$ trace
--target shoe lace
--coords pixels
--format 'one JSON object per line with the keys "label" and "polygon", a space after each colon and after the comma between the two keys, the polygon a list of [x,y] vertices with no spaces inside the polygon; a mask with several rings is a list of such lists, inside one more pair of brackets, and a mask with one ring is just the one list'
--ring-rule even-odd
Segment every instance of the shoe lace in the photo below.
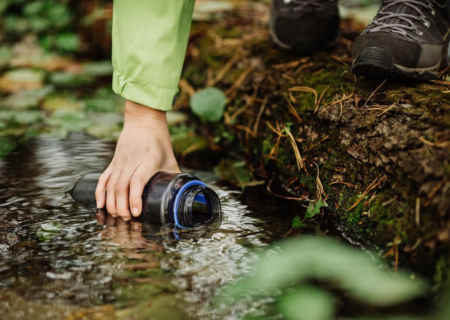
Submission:
{"label": "shoe lace", "polygon": [[[290,8],[284,8],[280,10],[286,12],[292,11],[297,12],[304,11],[308,8],[312,8],[318,11],[323,11],[325,8],[326,4],[327,3],[319,0],[284,0],[282,1],[286,4],[290,4],[294,5]],[[328,2],[334,2],[329,0],[328,0]]]}
{"label": "shoe lace", "polygon": [[[418,28],[414,22],[417,21],[421,22],[428,28],[430,24],[423,12],[424,9],[430,10],[433,16],[436,14],[434,7],[444,8],[446,4],[440,4],[435,0],[384,0],[381,7],[376,16],[371,24],[372,28],[367,32],[375,32],[385,30],[390,30],[394,33],[398,33],[404,36],[408,35],[407,31],[413,31],[422,36],[423,32]],[[389,9],[393,10],[398,5],[405,6],[413,10],[411,13],[401,13],[389,11]],[[407,23],[405,25],[401,22]]]}

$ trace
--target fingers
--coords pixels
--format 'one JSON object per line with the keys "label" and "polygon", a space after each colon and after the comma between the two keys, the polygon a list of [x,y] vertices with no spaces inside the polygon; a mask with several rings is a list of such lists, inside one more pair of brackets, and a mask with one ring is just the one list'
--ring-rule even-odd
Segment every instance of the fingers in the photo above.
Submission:
{"label": "fingers", "polygon": [[103,173],[100,177],[96,188],[95,194],[97,206],[98,209],[103,208],[105,207],[106,197],[106,187],[114,168],[113,162],[111,162],[111,163],[108,167]]}
{"label": "fingers", "polygon": [[140,165],[136,170],[131,178],[130,185],[130,191],[129,200],[131,211],[134,217],[138,217],[142,211],[142,195],[144,188],[147,183],[152,177],[157,172],[149,163],[145,162]]}
{"label": "fingers", "polygon": [[129,200],[129,191],[130,181],[134,172],[134,166],[131,170],[132,167],[128,166],[122,172],[118,181],[115,189],[116,207],[117,213],[120,217],[126,221],[131,220],[131,216],[129,203],[128,198]]}
{"label": "fingers", "polygon": [[117,168],[112,172],[112,173],[107,184],[107,190],[106,205],[108,213],[112,215],[113,217],[117,217],[118,216],[117,212],[116,203],[116,187],[119,180],[121,174],[121,170]]}

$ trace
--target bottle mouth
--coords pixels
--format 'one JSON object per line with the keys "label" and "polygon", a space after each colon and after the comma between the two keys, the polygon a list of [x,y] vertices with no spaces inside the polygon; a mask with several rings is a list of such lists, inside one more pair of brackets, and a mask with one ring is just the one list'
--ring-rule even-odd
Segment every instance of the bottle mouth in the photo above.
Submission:
{"label": "bottle mouth", "polygon": [[184,229],[206,226],[216,228],[220,226],[221,220],[221,208],[220,201],[216,193],[200,181],[188,181],[179,191],[176,196],[174,206],[174,220],[177,227]]}

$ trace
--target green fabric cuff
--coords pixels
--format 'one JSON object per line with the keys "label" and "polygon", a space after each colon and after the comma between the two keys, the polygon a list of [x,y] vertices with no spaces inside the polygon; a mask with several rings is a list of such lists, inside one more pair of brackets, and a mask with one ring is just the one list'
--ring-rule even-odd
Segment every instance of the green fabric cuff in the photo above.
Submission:
{"label": "green fabric cuff", "polygon": [[172,109],[174,98],[178,91],[178,88],[171,88],[161,87],[150,83],[144,84],[133,81],[133,79],[124,79],[120,72],[114,69],[113,78],[113,83],[112,87],[114,92],[133,102],[138,103],[151,108],[163,111],[168,111]]}

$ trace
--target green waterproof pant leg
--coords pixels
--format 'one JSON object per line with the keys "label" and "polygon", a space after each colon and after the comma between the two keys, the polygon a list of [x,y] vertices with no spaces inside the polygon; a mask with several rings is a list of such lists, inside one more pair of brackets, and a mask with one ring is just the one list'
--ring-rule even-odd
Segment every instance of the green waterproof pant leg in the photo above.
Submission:
{"label": "green waterproof pant leg", "polygon": [[171,110],[173,99],[178,90],[178,84],[181,74],[191,23],[194,4],[195,0],[114,0],[113,17],[113,28],[112,32],[113,42],[112,60],[114,69],[113,82],[113,90],[127,99],[152,108],[162,110]]}

